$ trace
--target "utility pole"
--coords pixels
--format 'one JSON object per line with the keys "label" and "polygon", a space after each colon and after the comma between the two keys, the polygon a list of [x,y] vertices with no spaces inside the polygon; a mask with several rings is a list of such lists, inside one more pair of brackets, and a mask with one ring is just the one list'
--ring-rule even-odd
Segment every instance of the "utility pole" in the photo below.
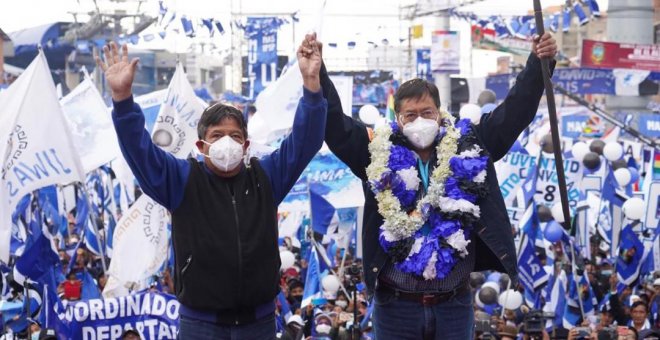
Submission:
{"label": "utility pole", "polygon": [[[451,83],[450,74],[446,72],[441,73],[435,73],[435,85],[438,87],[439,91],[441,106],[444,106],[448,111],[451,106]],[[450,31],[450,19],[448,10],[443,10],[437,15],[435,22],[435,29],[443,31]]]}

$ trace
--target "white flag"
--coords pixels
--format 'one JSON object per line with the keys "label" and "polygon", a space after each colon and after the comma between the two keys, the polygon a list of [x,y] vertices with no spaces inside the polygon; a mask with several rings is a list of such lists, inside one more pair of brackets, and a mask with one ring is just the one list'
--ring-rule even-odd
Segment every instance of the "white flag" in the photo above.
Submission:
{"label": "white flag", "polygon": [[69,124],[75,147],[79,154],[84,171],[89,172],[111,161],[120,155],[120,151],[110,114],[110,110],[105,104],[101,96],[87,75],[84,80],[70,93],[59,101]]}
{"label": "white flag", "polygon": [[0,175],[0,200],[0,260],[8,262],[10,235],[10,216],[16,204],[24,195],[42,187],[54,184],[62,184],[78,181],[84,181],[84,173],[71,139],[69,127],[66,122],[57,97],[54,84],[44,55],[41,51],[26,70],[3,95],[0,105],[0,153],[2,164]]}
{"label": "white flag", "polygon": [[614,69],[613,74],[615,78],[615,91],[616,95],[621,96],[639,96],[639,84],[647,78],[651,71],[646,70],[626,69]]}
{"label": "white flag", "polygon": [[143,194],[129,210],[125,212],[115,228],[113,239],[113,257],[108,271],[109,279],[103,292],[104,297],[114,297],[127,295],[130,290],[134,291],[146,288],[146,280],[160,269],[167,256],[168,244],[169,240],[167,230],[169,219],[166,209],[147,196]]}
{"label": "white flag", "polygon": [[179,158],[187,158],[192,151],[197,140],[197,125],[205,108],[204,104],[196,96],[192,87],[188,81],[185,73],[181,64],[179,63],[168,88],[167,96],[162,104],[152,132],[152,138],[155,144]]}

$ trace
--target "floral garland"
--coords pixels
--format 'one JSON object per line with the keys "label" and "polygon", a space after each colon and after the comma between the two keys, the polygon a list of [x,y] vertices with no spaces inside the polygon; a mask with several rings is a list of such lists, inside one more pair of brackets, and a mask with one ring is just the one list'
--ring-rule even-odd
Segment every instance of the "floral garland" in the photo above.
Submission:
{"label": "floral garland", "polygon": [[442,116],[443,132],[439,133],[436,149],[437,161],[430,177],[426,195],[418,199],[421,180],[418,176],[416,155],[408,148],[398,144],[405,139],[396,122],[377,128],[369,147],[371,162],[367,169],[368,178],[378,204],[379,213],[383,216],[384,222],[380,229],[379,239],[381,246],[401,271],[430,279],[442,279],[448,275],[460,258],[464,258],[468,253],[467,247],[470,242],[469,234],[473,224],[480,218],[480,210],[475,201],[487,195],[486,170],[489,155],[480,146],[469,120],[461,120],[454,124],[452,117],[445,112]]}

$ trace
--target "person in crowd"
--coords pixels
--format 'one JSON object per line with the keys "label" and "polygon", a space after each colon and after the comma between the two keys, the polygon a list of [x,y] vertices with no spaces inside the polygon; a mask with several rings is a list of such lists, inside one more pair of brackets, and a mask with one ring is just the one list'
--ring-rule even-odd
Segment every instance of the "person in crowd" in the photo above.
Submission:
{"label": "person in crowd", "polygon": [[[475,126],[464,120],[458,121],[441,109],[439,90],[434,84],[422,79],[413,79],[402,83],[394,96],[395,122],[374,130],[343,113],[339,96],[324,65],[321,69],[321,84],[328,106],[325,140],[331,151],[361,179],[365,190],[364,225],[362,231],[364,275],[370,295],[375,295],[374,326],[376,338],[418,339],[424,338],[469,339],[473,333],[472,295],[468,284],[470,272],[490,269],[508,273],[515,287],[517,283],[516,252],[504,203],[497,180],[493,163],[504,156],[520,134],[532,121],[536,114],[544,89],[540,58],[554,58],[558,45],[548,33],[536,38],[525,69],[518,75],[516,83],[504,101],[490,113],[483,115],[479,124]],[[314,35],[308,35],[303,47],[308,51],[321,46]]]}
{"label": "person in crowd", "polygon": [[505,325],[502,330],[498,332],[498,334],[500,338],[500,340],[516,340],[518,337],[518,329],[514,326],[509,325]]}
{"label": "person in crowd", "polygon": [[129,330],[124,331],[121,337],[122,340],[139,340],[141,339],[140,334],[136,331],[132,329],[127,329]]}
{"label": "person in crowd", "polygon": [[303,298],[304,286],[302,282],[295,278],[289,281],[288,286],[288,301],[291,306],[292,310],[299,308]]}
{"label": "person in crowd", "polygon": [[62,294],[62,298],[71,301],[75,301],[80,300],[81,296],[82,288],[82,283],[77,277],[76,273],[72,270],[67,276],[67,280],[61,283],[59,287],[58,286],[58,291]]}
{"label": "person in crowd", "polygon": [[277,207],[322,145],[324,136],[327,103],[322,94],[319,79],[321,56],[317,49],[310,51],[297,50],[298,63],[303,81],[303,96],[299,102],[291,133],[274,152],[259,159],[246,157],[249,145],[246,123],[241,110],[219,103],[205,109],[197,125],[197,149],[204,157],[203,161],[178,159],[156,146],[145,128],[145,119],[140,107],[133,100],[132,87],[138,60],[129,60],[126,44],[120,48],[113,42],[104,47],[104,62],[96,55],[96,60],[111,90],[113,105],[112,117],[122,153],[145,194],[169,210],[172,220],[172,235],[175,258],[175,290],[180,306],[179,339],[218,339],[239,338],[274,339],[276,330],[275,313],[275,298],[279,291],[279,276],[280,260],[278,252]]}
{"label": "person in crowd", "polygon": [[303,335],[303,329],[304,323],[300,315],[292,315],[288,320],[286,324],[286,328],[281,338],[283,340],[297,340],[302,339]]}
{"label": "person in crowd", "polygon": [[477,104],[479,107],[483,107],[487,105],[488,104],[496,104],[497,100],[495,92],[489,89],[487,89],[482,91],[479,95],[477,100]]}

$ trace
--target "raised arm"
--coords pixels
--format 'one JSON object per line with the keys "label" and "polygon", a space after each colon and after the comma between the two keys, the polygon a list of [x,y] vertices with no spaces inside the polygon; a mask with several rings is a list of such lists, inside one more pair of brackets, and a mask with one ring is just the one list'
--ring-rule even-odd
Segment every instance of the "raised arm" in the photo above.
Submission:
{"label": "raised arm", "polygon": [[343,162],[347,165],[356,176],[363,180],[367,180],[366,169],[370,162],[370,155],[368,150],[368,146],[370,141],[368,129],[364,124],[343,113],[341,102],[336,89],[329,76],[325,65],[322,65],[320,76],[321,85],[324,96],[328,102],[328,106],[327,121],[325,133],[325,141],[332,152]]}
{"label": "raised arm", "polygon": [[298,103],[291,134],[285,138],[280,147],[272,153],[261,159],[260,163],[270,178],[275,203],[279,204],[290,190],[306,167],[320,149],[323,143],[326,122],[327,102],[322,96],[319,78],[319,71],[321,64],[321,57],[318,48],[307,49],[302,46],[297,51],[298,62],[303,78],[303,96]]}
{"label": "raised arm", "polygon": [[113,106],[112,117],[122,153],[144,193],[169,210],[174,210],[179,206],[190,170],[189,162],[177,158],[153,144],[152,140],[145,128],[145,119],[140,107],[134,103],[132,93],[132,84],[139,59],[128,60],[127,46],[123,45],[121,54],[118,50],[117,46],[114,42],[104,47],[105,63],[96,55],[95,58],[98,65],[103,70],[108,84],[112,92]]}
{"label": "raised arm", "polygon": [[[517,76],[515,85],[510,90],[505,100],[492,112],[483,116],[476,130],[485,147],[489,152],[493,161],[501,159],[508,151],[522,132],[532,121],[536,115],[541,97],[544,91],[544,86],[539,56],[553,58],[557,49],[556,43],[550,34],[546,33],[538,43],[534,42],[533,51],[528,58],[526,66],[521,73]],[[551,73],[554,69],[555,60],[551,61]]]}

